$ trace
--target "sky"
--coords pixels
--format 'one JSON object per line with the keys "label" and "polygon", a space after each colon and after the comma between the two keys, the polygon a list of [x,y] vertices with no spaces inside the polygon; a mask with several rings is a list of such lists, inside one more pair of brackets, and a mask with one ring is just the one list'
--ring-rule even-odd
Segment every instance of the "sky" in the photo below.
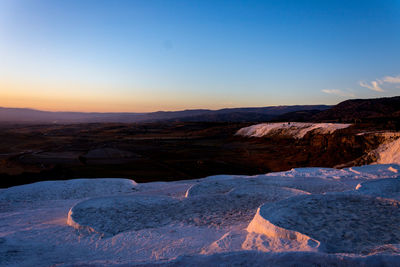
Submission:
{"label": "sky", "polygon": [[54,111],[141,112],[206,108],[245,107],[305,104],[335,104],[350,98],[370,98],[400,95],[400,0],[354,1],[350,0],[322,1],[303,0],[247,1],[223,1],[125,0],[0,0],[0,107],[26,107]]}

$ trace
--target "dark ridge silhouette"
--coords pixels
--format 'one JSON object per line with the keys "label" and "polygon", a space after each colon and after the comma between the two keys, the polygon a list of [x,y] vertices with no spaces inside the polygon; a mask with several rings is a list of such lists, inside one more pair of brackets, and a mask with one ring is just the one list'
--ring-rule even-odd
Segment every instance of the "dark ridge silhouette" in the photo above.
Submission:
{"label": "dark ridge silhouette", "polygon": [[245,108],[223,109],[214,111],[204,114],[192,116],[182,117],[170,121],[181,122],[260,122],[271,121],[285,114],[293,112],[301,111],[316,110],[321,111],[330,108],[330,106],[320,105],[297,105],[293,106],[277,106],[258,108]]}
{"label": "dark ridge silhouette", "polygon": [[271,120],[274,122],[294,121],[297,122],[308,122],[312,120],[313,116],[321,112],[323,112],[323,110],[314,109],[312,110],[303,110],[286,113],[279,116]]}
{"label": "dark ridge silhouette", "polygon": [[361,122],[377,120],[382,119],[393,119],[397,120],[400,119],[400,95],[395,97],[386,98],[366,99],[361,99],[347,100],[338,104],[331,108],[315,114],[312,118],[313,121],[322,121],[345,122]]}
{"label": "dark ridge silhouette", "polygon": [[216,110],[198,109],[194,110],[172,111],[162,111],[147,113],[95,113],[73,112],[52,112],[21,108],[0,108],[0,122],[7,123],[112,123],[110,122],[119,123],[154,122],[172,120],[170,121],[217,122],[239,122],[248,121],[252,122],[269,120],[285,113],[301,110],[325,110],[331,107],[324,105],[309,105],[299,106],[278,106],[254,108],[236,108]]}

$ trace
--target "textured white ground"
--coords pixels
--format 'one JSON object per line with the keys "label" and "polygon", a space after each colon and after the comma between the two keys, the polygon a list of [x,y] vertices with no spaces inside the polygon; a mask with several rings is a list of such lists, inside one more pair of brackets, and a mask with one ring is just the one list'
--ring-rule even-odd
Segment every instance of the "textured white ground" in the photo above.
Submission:
{"label": "textured white ground", "polygon": [[337,130],[346,128],[352,125],[350,124],[328,123],[312,123],[290,122],[281,122],[277,123],[263,123],[254,125],[240,129],[236,134],[247,137],[261,137],[271,135],[275,135],[288,136],[299,139],[304,137],[307,133],[313,131],[322,134],[329,134],[334,132]]}
{"label": "textured white ground", "polygon": [[201,266],[324,266],[328,265],[345,266],[397,266],[400,261],[400,165],[392,164],[367,166],[342,169],[316,168],[303,168],[263,175],[249,176],[218,175],[196,180],[139,184],[127,179],[87,179],[37,183],[0,190],[0,266]]}

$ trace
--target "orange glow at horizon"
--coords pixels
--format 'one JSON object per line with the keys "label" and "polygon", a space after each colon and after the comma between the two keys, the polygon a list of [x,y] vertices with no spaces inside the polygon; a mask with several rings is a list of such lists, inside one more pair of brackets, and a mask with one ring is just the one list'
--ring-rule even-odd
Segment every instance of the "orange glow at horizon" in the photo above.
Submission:
{"label": "orange glow at horizon", "polygon": [[206,105],[197,101],[196,97],[183,95],[179,97],[166,94],[156,96],[149,91],[144,91],[140,94],[114,95],[109,88],[97,86],[67,84],[62,86],[49,84],[36,83],[12,82],[0,81],[0,107],[19,108],[29,108],[47,111],[97,112],[137,112],[172,111],[188,109],[218,109],[228,107],[240,107],[231,103],[219,103],[217,99],[210,98]]}

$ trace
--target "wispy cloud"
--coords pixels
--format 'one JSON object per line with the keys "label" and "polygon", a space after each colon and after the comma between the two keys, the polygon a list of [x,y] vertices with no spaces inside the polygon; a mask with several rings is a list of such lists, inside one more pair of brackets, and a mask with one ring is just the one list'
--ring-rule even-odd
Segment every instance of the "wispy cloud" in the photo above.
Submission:
{"label": "wispy cloud", "polygon": [[394,77],[392,76],[385,76],[383,79],[384,82],[389,83],[400,83],[400,75]]}
{"label": "wispy cloud", "polygon": [[395,84],[400,84],[400,75],[396,76],[386,76],[381,79],[377,79],[368,83],[369,82],[361,81],[359,83],[360,87],[361,86],[377,92],[382,92],[386,91],[381,87],[386,84],[384,83]]}
{"label": "wispy cloud", "polygon": [[384,92],[380,85],[384,84],[383,83],[381,80],[377,80],[369,83],[362,81],[359,82],[359,85],[366,88],[370,89],[377,92]]}
{"label": "wispy cloud", "polygon": [[320,90],[325,93],[330,94],[336,95],[344,97],[355,97],[355,94],[351,92],[346,92],[341,90],[335,89],[322,89],[324,90]]}

